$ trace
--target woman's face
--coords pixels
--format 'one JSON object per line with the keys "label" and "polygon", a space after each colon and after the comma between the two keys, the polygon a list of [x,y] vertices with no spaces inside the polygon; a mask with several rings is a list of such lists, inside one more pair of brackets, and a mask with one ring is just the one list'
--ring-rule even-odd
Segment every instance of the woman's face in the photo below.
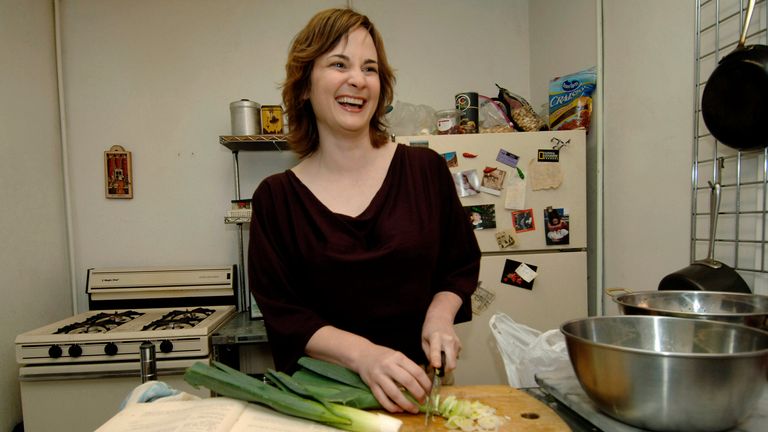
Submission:
{"label": "woman's face", "polygon": [[321,137],[330,133],[351,136],[369,132],[369,123],[376,110],[380,92],[380,84],[378,72],[377,52],[370,34],[362,27],[353,30],[333,48],[315,60],[311,74],[310,92],[309,96],[316,118]]}

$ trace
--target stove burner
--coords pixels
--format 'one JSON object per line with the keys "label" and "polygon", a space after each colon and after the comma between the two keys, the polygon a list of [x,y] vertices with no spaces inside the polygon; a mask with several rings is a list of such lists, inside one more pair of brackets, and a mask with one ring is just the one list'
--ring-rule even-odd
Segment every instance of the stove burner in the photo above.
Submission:
{"label": "stove burner", "polygon": [[164,315],[160,318],[143,327],[141,331],[152,330],[165,330],[191,328],[194,327],[209,316],[214,313],[214,310],[200,307],[190,310],[174,310]]}
{"label": "stove burner", "polygon": [[144,314],[142,313],[130,310],[128,311],[110,313],[102,312],[92,316],[82,321],[73,323],[65,326],[58,329],[54,334],[71,334],[94,333],[105,333]]}

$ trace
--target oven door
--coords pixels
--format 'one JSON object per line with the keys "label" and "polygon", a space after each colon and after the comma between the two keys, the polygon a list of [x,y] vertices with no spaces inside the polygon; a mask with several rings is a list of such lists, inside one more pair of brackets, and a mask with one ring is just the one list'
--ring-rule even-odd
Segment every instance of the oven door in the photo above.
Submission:
{"label": "oven door", "polygon": [[[19,375],[25,432],[33,432],[58,431],[63,432],[78,432],[96,429],[117,413],[122,402],[141,381],[139,366],[139,362],[114,362],[93,364],[24,366],[19,369]],[[158,380],[163,381],[173,388],[202,397],[209,397],[210,393],[206,388],[194,389],[182,379],[184,371],[198,361],[209,362],[208,358],[198,359],[168,360],[157,363]]]}

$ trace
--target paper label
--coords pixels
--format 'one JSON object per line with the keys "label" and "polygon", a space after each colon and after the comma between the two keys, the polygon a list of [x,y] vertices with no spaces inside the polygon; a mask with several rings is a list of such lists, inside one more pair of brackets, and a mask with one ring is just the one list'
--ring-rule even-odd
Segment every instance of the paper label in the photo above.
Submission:
{"label": "paper label", "polygon": [[524,263],[521,263],[518,267],[515,272],[525,281],[530,283],[538,274]]}

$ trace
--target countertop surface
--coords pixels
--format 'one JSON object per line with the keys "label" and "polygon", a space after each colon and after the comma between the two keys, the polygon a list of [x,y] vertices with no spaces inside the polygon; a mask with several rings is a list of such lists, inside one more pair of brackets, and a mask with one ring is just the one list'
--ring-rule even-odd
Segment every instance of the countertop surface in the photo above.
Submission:
{"label": "countertop surface", "polygon": [[267,335],[263,319],[251,319],[248,311],[239,312],[230,320],[215,331],[211,337],[211,344],[216,345],[244,344],[255,343],[262,343],[267,342]]}

